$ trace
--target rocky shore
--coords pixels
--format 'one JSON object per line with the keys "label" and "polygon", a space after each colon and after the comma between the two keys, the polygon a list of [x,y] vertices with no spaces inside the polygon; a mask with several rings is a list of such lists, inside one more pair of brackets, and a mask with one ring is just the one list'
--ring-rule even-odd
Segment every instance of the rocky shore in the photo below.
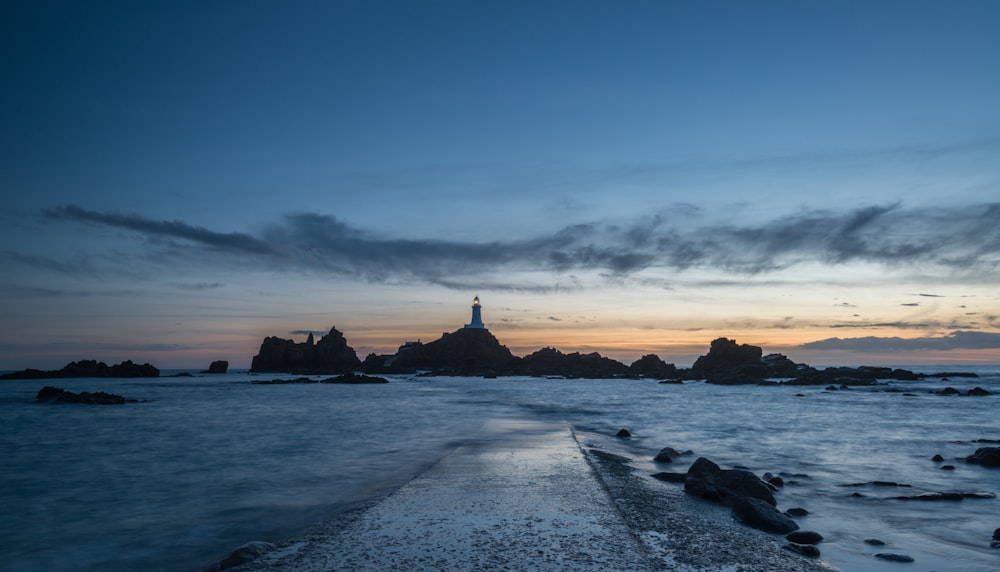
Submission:
{"label": "rocky shore", "polygon": [[[431,376],[455,376],[478,377],[519,376],[594,379],[658,379],[667,382],[703,381],[721,385],[823,385],[835,388],[874,385],[886,380],[909,381],[925,378],[977,377],[975,373],[948,372],[926,375],[903,369],[871,366],[817,368],[793,361],[782,354],[764,354],[762,348],[721,337],[711,342],[708,352],[698,358],[690,368],[679,368],[650,353],[629,365],[595,353],[565,353],[549,346],[522,357],[515,356],[486,328],[464,328],[448,333],[431,342],[406,342],[392,355],[370,354],[361,362],[340,331],[332,329],[316,343],[311,333],[303,344],[276,337],[266,337],[253,361],[252,372],[290,372],[297,375],[336,374],[357,370],[369,374],[417,374]],[[988,395],[987,391],[978,388],[967,395]]]}

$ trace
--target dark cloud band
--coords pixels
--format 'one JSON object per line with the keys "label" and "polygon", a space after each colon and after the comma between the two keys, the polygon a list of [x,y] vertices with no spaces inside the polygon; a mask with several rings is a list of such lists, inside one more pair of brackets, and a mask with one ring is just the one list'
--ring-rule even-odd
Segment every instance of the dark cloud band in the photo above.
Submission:
{"label": "dark cloud band", "polygon": [[331,216],[309,213],[290,215],[258,233],[222,233],[176,221],[157,221],[138,215],[94,212],[72,204],[42,211],[45,219],[83,222],[133,230],[151,241],[170,240],[170,248],[255,257],[262,266],[348,276],[368,280],[418,280],[442,284],[459,276],[492,271],[553,271],[561,273],[592,270],[622,277],[651,267],[672,270],[709,268],[750,275],[775,271],[808,262],[834,265],[861,262],[894,266],[914,264],[938,266],[973,274],[993,275],[1000,263],[1000,203],[962,207],[907,210],[898,205],[867,207],[844,212],[808,211],[756,225],[720,224],[683,230],[670,226],[670,212],[650,216],[626,225],[595,223],[569,226],[555,232],[521,239],[474,243],[440,240],[385,238],[354,228]]}

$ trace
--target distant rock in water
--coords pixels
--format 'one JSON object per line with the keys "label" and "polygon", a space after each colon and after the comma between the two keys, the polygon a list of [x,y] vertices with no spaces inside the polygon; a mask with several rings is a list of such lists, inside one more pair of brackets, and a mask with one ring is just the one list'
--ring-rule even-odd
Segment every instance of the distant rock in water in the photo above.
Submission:
{"label": "distant rock in water", "polygon": [[677,372],[676,366],[665,362],[655,354],[649,354],[643,356],[629,366],[629,374],[636,377],[657,378],[667,378],[675,376]]}
{"label": "distant rock in water", "polygon": [[214,361],[210,364],[209,368],[201,373],[214,374],[223,374],[227,373],[229,364],[228,361],[222,360]]}
{"label": "distant rock in water", "polygon": [[320,383],[335,384],[385,384],[389,382],[385,378],[365,375],[349,372],[333,378],[328,378],[320,381]]}
{"label": "distant rock in water", "polygon": [[252,373],[269,372],[284,372],[318,374],[329,374],[344,373],[356,369],[361,363],[356,354],[354,349],[348,346],[343,334],[334,327],[315,344],[311,335],[306,342],[297,343],[292,340],[275,337],[268,337],[264,339],[257,355],[253,357],[251,369]]}
{"label": "distant rock in water", "polygon": [[348,372],[339,376],[318,380],[306,377],[300,377],[289,379],[255,380],[250,382],[253,384],[262,385],[312,384],[384,384],[389,382],[385,378],[357,374],[352,372]]}
{"label": "distant rock in water", "polygon": [[50,386],[46,386],[36,394],[36,402],[41,403],[76,403],[83,404],[116,405],[128,403],[136,403],[136,400],[127,400],[123,396],[101,392],[88,393],[88,392],[74,393],[63,389]]}
{"label": "distant rock in water", "polygon": [[112,366],[93,360],[83,360],[69,363],[60,370],[50,370],[46,371],[34,369],[28,369],[2,375],[0,379],[47,379],[70,378],[128,378],[159,377],[159,369],[147,363],[140,365],[128,360]]}
{"label": "distant rock in water", "polygon": [[603,356],[598,353],[581,354],[577,352],[566,354],[554,348],[544,348],[522,358],[510,373],[517,375],[542,376],[558,376],[570,378],[600,379],[627,376],[629,372],[629,368],[620,362]]}

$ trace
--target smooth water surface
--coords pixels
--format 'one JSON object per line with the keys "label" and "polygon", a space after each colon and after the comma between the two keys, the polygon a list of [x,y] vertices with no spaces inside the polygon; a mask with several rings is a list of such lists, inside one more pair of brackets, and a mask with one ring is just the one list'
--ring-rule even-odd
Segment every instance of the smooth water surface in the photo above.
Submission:
{"label": "smooth water surface", "polygon": [[[740,465],[758,472],[784,473],[787,484],[777,496],[780,508],[803,506],[812,514],[799,520],[802,527],[824,534],[823,559],[845,570],[894,570],[899,566],[870,558],[878,550],[913,555],[920,570],[995,570],[1000,568],[1000,550],[989,548],[991,532],[1000,525],[1000,505],[996,499],[953,502],[899,501],[888,497],[923,492],[1000,492],[1000,471],[958,461],[982,445],[975,439],[999,439],[1000,368],[979,368],[980,379],[926,380],[833,392],[820,387],[726,387],[695,383],[674,385],[645,381],[390,377],[388,385],[254,385],[248,381],[263,378],[239,372],[218,376],[132,380],[0,381],[0,458],[4,459],[0,480],[0,570],[198,570],[237,545],[253,540],[274,540],[327,517],[343,507],[405,481],[462,442],[491,438],[493,431],[518,425],[494,420],[540,420],[570,423],[593,444],[632,456],[640,471],[685,470],[693,456],[660,466],[649,460],[662,446],[689,449],[726,467]],[[47,383],[73,391],[107,391],[143,401],[122,406],[46,405],[33,403],[35,393]],[[986,397],[946,397],[928,393],[948,385],[964,390],[978,385],[995,393]],[[905,488],[844,486],[879,480],[910,484]],[[876,550],[862,540],[877,537],[889,545]],[[634,436],[626,441],[611,437],[622,426]],[[946,457],[945,464],[930,461],[934,453]]]}

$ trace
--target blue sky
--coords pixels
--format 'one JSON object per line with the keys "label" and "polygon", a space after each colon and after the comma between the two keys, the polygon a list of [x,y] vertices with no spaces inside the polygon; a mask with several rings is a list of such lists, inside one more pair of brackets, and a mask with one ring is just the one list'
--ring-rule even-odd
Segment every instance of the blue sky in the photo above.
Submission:
{"label": "blue sky", "polygon": [[263,336],[339,327],[360,354],[390,352],[404,340],[433,338],[466,322],[472,296],[482,297],[486,325],[518,355],[549,345],[568,351],[596,351],[628,361],[650,352],[687,365],[721,334],[811,363],[1000,362],[1000,72],[1000,3],[908,2],[292,2],[138,3],[14,2],[1,22],[0,209],[0,368],[57,367],[72,359],[143,360],[164,367],[197,367],[218,358],[245,368]]}

